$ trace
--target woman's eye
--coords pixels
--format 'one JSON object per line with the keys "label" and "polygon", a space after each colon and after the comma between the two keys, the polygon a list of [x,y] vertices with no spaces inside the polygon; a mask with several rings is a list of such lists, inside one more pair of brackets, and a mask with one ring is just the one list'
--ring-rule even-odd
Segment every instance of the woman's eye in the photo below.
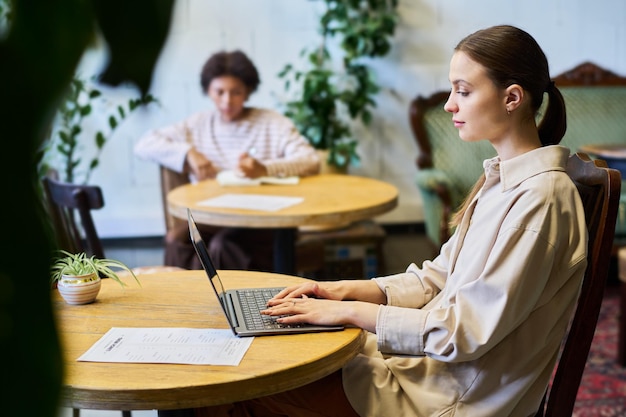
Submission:
{"label": "woman's eye", "polygon": [[463,91],[457,91],[457,94],[462,95],[460,96],[465,97],[469,95],[469,92]]}

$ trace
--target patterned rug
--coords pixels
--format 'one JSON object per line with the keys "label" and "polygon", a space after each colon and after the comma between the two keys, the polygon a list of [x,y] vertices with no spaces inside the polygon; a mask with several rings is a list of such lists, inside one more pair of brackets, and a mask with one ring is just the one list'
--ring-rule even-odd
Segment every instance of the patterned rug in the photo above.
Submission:
{"label": "patterned rug", "polygon": [[616,361],[617,349],[617,335],[619,312],[619,289],[617,285],[612,285],[607,288],[587,364],[578,393],[576,405],[573,413],[573,417],[626,417],[626,368],[620,366]]}

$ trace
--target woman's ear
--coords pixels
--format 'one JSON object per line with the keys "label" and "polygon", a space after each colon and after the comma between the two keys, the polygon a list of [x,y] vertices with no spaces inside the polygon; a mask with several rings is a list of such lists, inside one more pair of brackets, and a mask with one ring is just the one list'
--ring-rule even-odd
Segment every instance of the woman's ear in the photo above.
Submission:
{"label": "woman's ear", "polygon": [[506,109],[508,113],[512,112],[520,106],[524,98],[524,90],[519,84],[513,84],[506,88]]}

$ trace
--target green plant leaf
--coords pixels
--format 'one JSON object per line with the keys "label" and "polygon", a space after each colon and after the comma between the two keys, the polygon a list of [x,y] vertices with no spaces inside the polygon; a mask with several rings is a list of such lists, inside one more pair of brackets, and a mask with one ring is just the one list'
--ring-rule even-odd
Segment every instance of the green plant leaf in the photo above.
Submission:
{"label": "green plant leaf", "polygon": [[[323,0],[326,7],[320,18],[319,25],[320,41],[317,46],[301,48],[299,56],[304,62],[305,70],[297,71],[292,63],[286,64],[278,76],[284,80],[284,90],[293,94],[283,105],[283,113],[293,120],[300,133],[317,149],[329,149],[329,163],[339,166],[359,162],[356,150],[357,141],[346,141],[351,135],[350,124],[357,121],[366,125],[372,123],[373,115],[370,109],[376,105],[374,97],[380,90],[369,68],[363,64],[364,58],[382,57],[390,51],[391,41],[397,21],[397,0]],[[330,57],[329,38],[342,48],[338,55]]]}
{"label": "green plant leaf", "polygon": [[[71,82],[63,102],[59,105],[57,113],[57,124],[54,128],[50,127],[50,133],[42,147],[44,154],[38,161],[38,171],[42,176],[51,168],[64,173],[65,180],[73,183],[75,176],[75,170],[79,169],[81,158],[76,156],[82,149],[78,144],[88,136],[88,131],[83,132],[82,126],[93,113],[94,109],[93,104],[102,99],[102,92],[87,83],[76,75]],[[84,183],[88,183],[91,173],[98,165],[91,162],[99,158],[103,147],[119,125],[119,121],[124,119],[133,111],[142,105],[158,101],[150,93],[145,95],[129,99],[127,108],[123,105],[116,106],[113,114],[108,116],[109,132],[97,131],[93,132],[92,139],[96,146],[96,154],[84,159],[89,162],[82,175]],[[53,160],[53,164],[48,162]]]}
{"label": "green plant leaf", "polygon": [[80,114],[82,117],[86,116],[90,114],[92,109],[91,106],[92,105],[86,105],[81,107],[80,108]]}
{"label": "green plant leaf", "polygon": [[59,255],[54,257],[50,268],[52,282],[60,280],[63,275],[70,275],[77,276],[97,272],[101,277],[110,278],[114,280],[123,286],[127,286],[121,279],[114,268],[128,272],[135,280],[140,287],[141,285],[137,277],[131,269],[122,262],[117,260],[104,258],[105,259],[96,258],[95,256],[89,257],[83,252],[73,254],[64,250],[59,250]]}
{"label": "green plant leaf", "polygon": [[102,149],[106,142],[106,139],[104,135],[101,131],[98,131],[95,138],[95,142],[98,149]]}

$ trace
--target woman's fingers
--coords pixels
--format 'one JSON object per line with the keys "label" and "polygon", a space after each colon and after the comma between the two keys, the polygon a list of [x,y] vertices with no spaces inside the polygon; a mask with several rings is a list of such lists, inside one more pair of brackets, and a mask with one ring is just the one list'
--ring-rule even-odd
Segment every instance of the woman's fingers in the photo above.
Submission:
{"label": "woman's fingers", "polygon": [[291,298],[301,298],[303,295],[310,294],[315,284],[308,283],[300,285],[288,287],[284,289],[271,299],[269,300],[268,305],[277,305],[281,303],[284,299]]}

